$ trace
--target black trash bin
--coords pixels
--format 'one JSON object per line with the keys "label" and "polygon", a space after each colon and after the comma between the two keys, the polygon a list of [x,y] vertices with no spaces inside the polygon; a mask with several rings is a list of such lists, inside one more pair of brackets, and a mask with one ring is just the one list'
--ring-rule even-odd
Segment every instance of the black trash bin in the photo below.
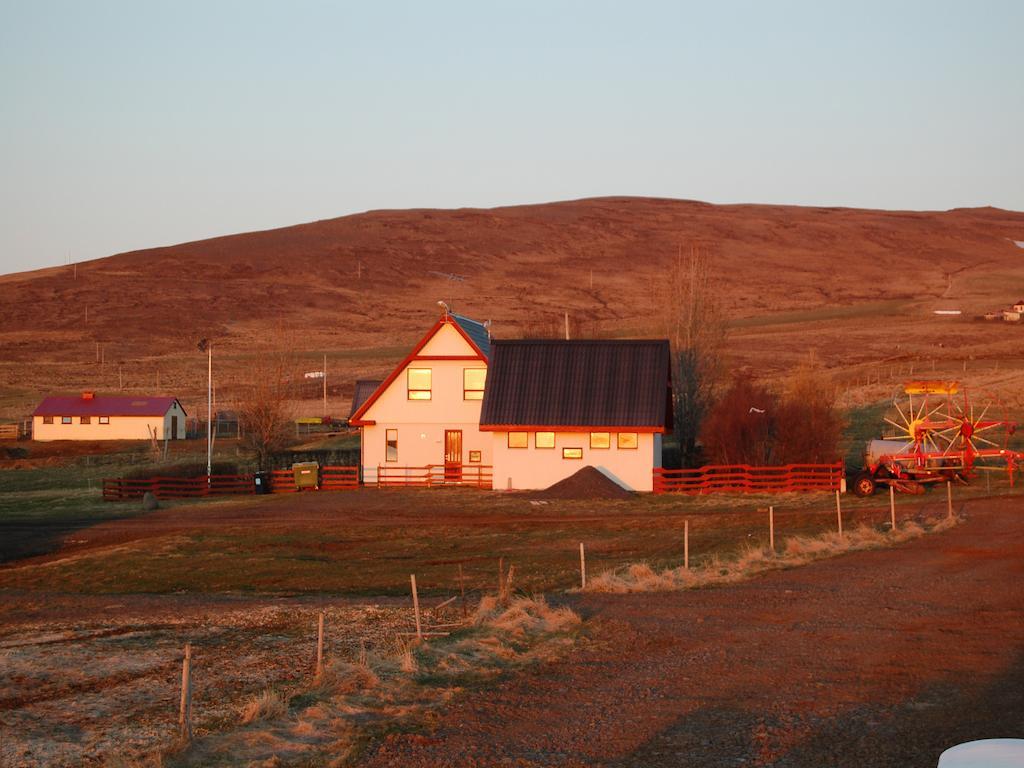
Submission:
{"label": "black trash bin", "polygon": [[253,474],[255,494],[267,494],[271,493],[270,482],[270,472],[257,472]]}

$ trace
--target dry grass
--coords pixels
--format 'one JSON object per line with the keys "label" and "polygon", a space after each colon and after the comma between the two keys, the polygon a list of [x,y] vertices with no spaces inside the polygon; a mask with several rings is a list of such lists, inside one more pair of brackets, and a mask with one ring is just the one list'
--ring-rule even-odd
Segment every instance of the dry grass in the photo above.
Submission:
{"label": "dry grass", "polygon": [[396,640],[390,650],[381,647],[376,654],[361,646],[353,661],[329,660],[318,679],[286,695],[271,688],[252,698],[244,707],[241,727],[203,737],[172,759],[175,766],[228,765],[344,764],[354,756],[370,731],[385,732],[418,721],[427,713],[448,702],[456,692],[476,681],[487,680],[513,667],[556,656],[572,640],[571,635],[580,625],[580,618],[568,608],[552,608],[542,597],[510,596],[506,601],[486,595],[465,627],[444,638],[431,638],[430,642]]}
{"label": "dry grass", "polygon": [[715,556],[699,567],[688,569],[680,567],[657,571],[645,563],[638,563],[601,573],[587,584],[587,591],[614,593],[665,591],[696,588],[739,581],[769,570],[794,567],[821,559],[859,550],[892,546],[931,532],[937,532],[951,528],[959,522],[959,518],[944,518],[927,526],[912,521],[904,523],[893,532],[864,526],[840,534],[833,532],[814,537],[797,536],[786,539],[779,552],[774,553],[765,548],[751,547],[744,550],[734,559],[724,560]]}
{"label": "dry grass", "polygon": [[272,689],[267,689],[249,699],[242,708],[241,717],[241,723],[246,724],[278,718],[287,713],[287,704],[278,692]]}

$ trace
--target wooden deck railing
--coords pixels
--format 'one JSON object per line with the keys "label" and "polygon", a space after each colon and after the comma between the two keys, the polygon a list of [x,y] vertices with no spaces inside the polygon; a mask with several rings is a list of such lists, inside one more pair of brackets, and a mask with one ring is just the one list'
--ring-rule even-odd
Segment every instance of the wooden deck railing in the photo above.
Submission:
{"label": "wooden deck railing", "polygon": [[833,464],[794,464],[770,467],[743,465],[712,465],[694,469],[654,469],[653,488],[654,493],[681,493],[695,495],[715,493],[772,493],[839,490],[845,467],[841,461]]}
{"label": "wooden deck railing", "polygon": [[467,486],[491,490],[493,475],[491,466],[474,464],[457,466],[447,465],[432,465],[413,467],[377,466],[377,487],[423,487],[427,488],[459,486]]}

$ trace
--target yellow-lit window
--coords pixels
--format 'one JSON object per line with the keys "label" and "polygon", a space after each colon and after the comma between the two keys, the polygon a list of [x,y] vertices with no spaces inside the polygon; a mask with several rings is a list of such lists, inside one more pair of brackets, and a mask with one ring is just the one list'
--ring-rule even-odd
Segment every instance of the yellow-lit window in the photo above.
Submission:
{"label": "yellow-lit window", "polygon": [[464,369],[464,400],[482,400],[483,396],[486,374],[486,369],[480,368],[478,369]]}
{"label": "yellow-lit window", "polygon": [[100,416],[99,419],[99,424],[105,424],[105,425],[110,423],[110,420],[108,416]]}
{"label": "yellow-lit window", "polygon": [[583,455],[582,448],[577,447],[573,448],[568,448],[563,448],[562,454],[564,459],[572,459],[577,460],[582,459]]}
{"label": "yellow-lit window", "polygon": [[53,416],[44,416],[42,420],[43,424],[53,424]]}
{"label": "yellow-lit window", "polygon": [[539,449],[553,449],[555,446],[555,432],[537,432],[535,435],[535,447]]}
{"label": "yellow-lit window", "polygon": [[408,400],[431,400],[431,391],[432,371],[428,368],[409,368],[407,372],[408,396]]}
{"label": "yellow-lit window", "polygon": [[81,416],[80,419],[80,424],[90,424],[91,418],[88,416]]}
{"label": "yellow-lit window", "polygon": [[386,461],[391,462],[398,462],[398,429],[386,429]]}
{"label": "yellow-lit window", "polygon": [[528,432],[508,432],[507,443],[508,448],[524,449],[528,447]]}
{"label": "yellow-lit window", "polygon": [[72,417],[70,416],[62,416],[61,419],[61,423],[69,425],[72,424]]}
{"label": "yellow-lit window", "polygon": [[477,450],[470,450],[469,453],[469,463],[480,463],[482,459],[481,451]]}
{"label": "yellow-lit window", "polygon": [[610,449],[611,440],[610,433],[606,432],[592,432],[590,435],[590,449]]}
{"label": "yellow-lit window", "polygon": [[638,437],[637,433],[617,433],[617,445],[618,449],[638,449]]}

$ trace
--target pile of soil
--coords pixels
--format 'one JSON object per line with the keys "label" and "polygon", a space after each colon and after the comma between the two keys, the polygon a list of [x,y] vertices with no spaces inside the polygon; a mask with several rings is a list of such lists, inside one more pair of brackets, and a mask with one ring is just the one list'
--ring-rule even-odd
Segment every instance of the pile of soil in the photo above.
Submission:
{"label": "pile of soil", "polygon": [[631,499],[633,494],[592,466],[586,466],[570,476],[556,483],[544,490],[530,494],[530,498],[543,499]]}

